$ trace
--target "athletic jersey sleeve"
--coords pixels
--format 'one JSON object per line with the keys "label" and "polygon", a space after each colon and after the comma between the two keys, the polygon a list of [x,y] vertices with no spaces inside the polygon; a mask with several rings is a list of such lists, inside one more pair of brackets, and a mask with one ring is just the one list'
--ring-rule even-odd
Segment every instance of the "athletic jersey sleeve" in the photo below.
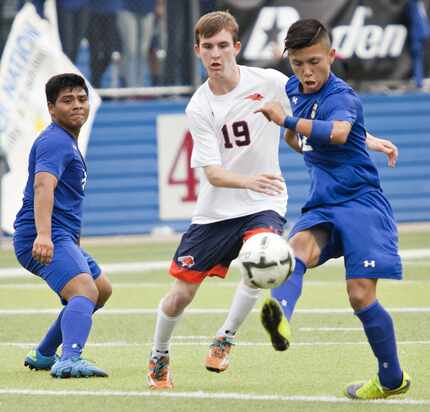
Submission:
{"label": "athletic jersey sleeve", "polygon": [[324,111],[324,120],[335,121],[347,121],[352,124],[354,124],[357,118],[359,108],[361,104],[357,96],[353,94],[348,92],[343,93],[329,96],[324,103],[325,110]]}
{"label": "athletic jersey sleeve", "polygon": [[66,144],[60,137],[54,139],[46,137],[42,137],[37,143],[35,154],[35,174],[42,172],[46,172],[55,176],[58,181],[69,163],[73,158],[73,153],[70,145]]}
{"label": "athletic jersey sleeve", "polygon": [[221,157],[215,132],[212,125],[204,115],[195,111],[187,110],[186,114],[189,127],[193,140],[193,148],[191,160],[191,168],[203,167],[211,165],[221,165]]}
{"label": "athletic jersey sleeve", "polygon": [[267,69],[272,83],[275,88],[275,96],[276,96],[275,100],[280,102],[284,108],[288,116],[292,114],[290,105],[288,97],[285,91],[288,80],[288,77],[282,73],[274,69]]}

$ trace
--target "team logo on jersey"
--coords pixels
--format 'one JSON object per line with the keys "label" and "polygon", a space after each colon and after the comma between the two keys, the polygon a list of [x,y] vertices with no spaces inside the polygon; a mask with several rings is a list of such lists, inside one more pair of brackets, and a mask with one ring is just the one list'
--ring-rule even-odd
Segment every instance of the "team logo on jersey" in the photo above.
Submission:
{"label": "team logo on jersey", "polygon": [[194,257],[190,255],[185,255],[187,256],[181,256],[177,258],[178,262],[180,263],[183,268],[190,268],[195,264]]}
{"label": "team logo on jersey", "polygon": [[366,268],[370,267],[374,268],[376,267],[376,263],[375,260],[364,260],[363,263],[364,268]]}
{"label": "team logo on jersey", "polygon": [[312,120],[315,119],[318,107],[318,103],[316,101],[312,107],[312,109],[310,117]]}
{"label": "team logo on jersey", "polygon": [[260,101],[264,98],[261,94],[257,93],[254,93],[246,97],[245,98],[245,99],[249,99],[255,101]]}
{"label": "team logo on jersey", "polygon": [[295,95],[292,99],[292,103],[295,105],[296,105],[298,101],[298,97],[296,96]]}

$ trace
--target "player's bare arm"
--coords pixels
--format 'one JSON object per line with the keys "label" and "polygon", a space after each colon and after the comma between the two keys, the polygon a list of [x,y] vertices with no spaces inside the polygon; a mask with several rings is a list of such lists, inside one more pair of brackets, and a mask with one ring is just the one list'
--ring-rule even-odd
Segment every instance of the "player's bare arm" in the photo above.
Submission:
{"label": "player's bare arm", "polygon": [[347,121],[335,121],[313,120],[288,116],[280,103],[275,101],[267,103],[255,112],[258,113],[262,113],[268,120],[292,130],[310,138],[332,144],[345,144],[352,127],[351,123]]}
{"label": "player's bare arm", "polygon": [[366,143],[369,150],[385,153],[388,158],[388,163],[389,167],[395,167],[397,162],[398,156],[398,150],[397,146],[393,144],[390,140],[378,138],[367,132],[366,135]]}
{"label": "player's bare arm", "polygon": [[252,190],[256,192],[263,193],[272,196],[277,195],[283,192],[285,188],[285,183],[282,175],[263,174],[255,176],[246,176],[227,170],[221,166],[217,165],[211,165],[204,168],[205,174],[208,180],[213,186],[229,188],[239,188]]}
{"label": "player's bare arm", "polygon": [[302,153],[302,147],[296,134],[296,133],[289,129],[286,129],[284,137],[287,144],[294,150],[299,153]]}
{"label": "player's bare arm", "polygon": [[34,207],[35,223],[37,232],[37,236],[33,244],[32,257],[43,264],[49,264],[53,258],[54,248],[51,236],[51,224],[54,196],[54,191],[57,184],[57,178],[48,172],[40,172],[35,175],[34,192]]}

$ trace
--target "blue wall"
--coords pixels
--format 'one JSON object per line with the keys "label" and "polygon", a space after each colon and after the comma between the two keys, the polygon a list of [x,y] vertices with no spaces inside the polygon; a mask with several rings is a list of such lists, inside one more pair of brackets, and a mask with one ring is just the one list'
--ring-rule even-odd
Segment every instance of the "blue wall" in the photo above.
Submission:
{"label": "blue wall", "polygon": [[[187,100],[170,100],[131,102],[104,102],[100,108],[95,121],[87,155],[89,176],[84,214],[84,235],[106,235],[148,233],[156,226],[168,224],[176,230],[183,231],[189,225],[189,221],[177,221],[161,222],[158,217],[158,190],[156,120],[157,114],[174,113],[183,113]],[[396,96],[368,95],[363,96],[368,130],[376,135],[391,138],[401,150],[397,169],[389,169],[386,165],[386,157],[380,154],[372,155],[380,170],[383,189],[391,200],[398,222],[430,221],[430,94],[409,94]],[[291,151],[286,144],[281,144],[280,157],[281,165],[290,193],[288,216],[290,222],[296,220],[306,196],[309,182],[301,156]]]}

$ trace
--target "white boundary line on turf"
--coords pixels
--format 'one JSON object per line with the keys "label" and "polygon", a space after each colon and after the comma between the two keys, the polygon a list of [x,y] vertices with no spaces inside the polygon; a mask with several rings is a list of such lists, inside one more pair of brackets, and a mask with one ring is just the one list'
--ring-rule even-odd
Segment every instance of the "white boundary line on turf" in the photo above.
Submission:
{"label": "white boundary line on turf", "polygon": [[[108,273],[112,274],[117,273],[130,273],[143,272],[157,270],[164,270],[168,269],[170,265],[170,261],[151,261],[149,262],[127,262],[119,263],[101,264],[102,268]],[[421,259],[430,257],[430,249],[412,249],[400,251],[401,259],[410,260]],[[0,269],[0,278],[10,278],[26,276],[28,272],[22,268],[12,267]],[[325,265],[343,265],[343,258],[329,260]],[[232,266],[237,266],[237,262],[233,261]]]}
{"label": "white boundary line on turf", "polygon": [[[142,308],[138,309],[104,309],[98,312],[97,313],[97,317],[102,316],[115,316],[138,315],[152,315],[157,313],[157,309]],[[0,309],[0,316],[13,316],[22,315],[26,316],[33,315],[55,315],[59,313],[60,309],[40,309],[35,308],[31,309]],[[351,308],[330,309],[322,308],[316,308],[314,309],[299,309],[295,310],[296,314],[314,315],[337,314],[344,314],[353,315]],[[228,309],[220,309],[216,308],[206,309],[199,309],[188,309],[185,311],[187,315],[223,315],[228,313]],[[387,308],[385,309],[391,313],[430,313],[430,307],[405,307],[403,308]],[[253,309],[251,313],[260,313],[259,309]]]}
{"label": "white boundary line on turf", "polygon": [[[330,342],[326,341],[313,341],[311,342],[293,342],[291,347],[296,348],[302,347],[325,346],[369,346],[368,341],[334,341]],[[86,347],[118,348],[131,347],[151,347],[153,343],[151,342],[141,342],[143,343],[133,342],[114,341],[110,342],[90,342],[86,343]],[[173,336],[172,345],[175,346],[208,346],[212,342],[212,338],[204,340],[196,340],[187,342],[181,341],[176,341]],[[0,342],[0,347],[34,348],[38,344],[35,342]],[[239,347],[272,347],[272,344],[268,342],[251,342],[238,340],[235,344]],[[430,341],[422,340],[418,341],[396,341],[397,345],[404,346],[415,346],[430,345]]]}
{"label": "white boundary line on turf", "polygon": [[[231,400],[254,401],[272,401],[295,402],[305,402],[314,403],[318,402],[333,403],[358,403],[357,401],[347,399],[333,396],[309,396],[293,395],[289,396],[281,395],[262,395],[249,393],[207,392],[201,391],[189,392],[161,391],[163,392],[151,391],[114,391],[102,390],[98,391],[74,390],[34,390],[24,389],[6,388],[0,390],[0,395],[17,395],[40,396],[78,396],[87,397],[91,396],[98,397],[131,397],[154,398],[187,399],[212,399]],[[430,400],[425,399],[421,400],[407,399],[393,399],[387,400],[359,401],[359,403],[398,405],[430,405]]]}
{"label": "white boundary line on turf", "polygon": [[[171,287],[171,283],[161,282],[112,282],[112,286],[116,289],[155,288]],[[40,283],[12,283],[0,284],[0,289],[47,289],[47,285],[44,283],[38,282]],[[385,279],[384,286],[402,287],[405,285],[423,285],[427,286],[430,285],[430,280],[405,280],[401,281]],[[320,287],[321,286],[345,285],[345,281],[329,281],[307,280],[306,283],[307,287],[314,286]],[[207,283],[203,286],[222,288],[235,288],[238,286],[238,282],[221,281],[214,281],[209,284]]]}

